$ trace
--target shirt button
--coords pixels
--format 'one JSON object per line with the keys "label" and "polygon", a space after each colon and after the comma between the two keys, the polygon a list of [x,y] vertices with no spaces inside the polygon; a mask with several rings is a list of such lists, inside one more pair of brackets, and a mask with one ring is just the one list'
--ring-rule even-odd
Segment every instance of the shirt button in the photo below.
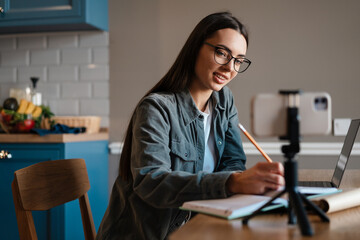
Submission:
{"label": "shirt button", "polygon": [[220,139],[218,142],[218,145],[222,145],[222,141]]}
{"label": "shirt button", "polygon": [[188,153],[185,153],[185,157],[188,157]]}

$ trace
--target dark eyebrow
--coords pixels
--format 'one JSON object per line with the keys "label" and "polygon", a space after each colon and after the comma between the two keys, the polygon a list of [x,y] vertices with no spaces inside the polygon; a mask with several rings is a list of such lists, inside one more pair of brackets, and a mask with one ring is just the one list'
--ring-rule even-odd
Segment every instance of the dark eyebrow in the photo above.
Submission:
{"label": "dark eyebrow", "polygon": [[[220,44],[219,44],[216,46],[223,48],[232,54],[232,52],[227,46]],[[241,57],[245,57],[245,55],[241,54],[237,55],[237,56]]]}

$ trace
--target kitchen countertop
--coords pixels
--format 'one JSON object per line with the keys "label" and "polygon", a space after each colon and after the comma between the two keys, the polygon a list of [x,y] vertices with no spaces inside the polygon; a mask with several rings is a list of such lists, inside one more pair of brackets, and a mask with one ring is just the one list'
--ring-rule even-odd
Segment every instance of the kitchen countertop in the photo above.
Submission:
{"label": "kitchen countertop", "polygon": [[0,134],[0,143],[58,143],[73,142],[90,141],[109,140],[109,133],[106,131],[101,131],[98,133],[94,133],[86,134],[88,133],[72,134],[49,134],[44,136],[40,136],[36,134]]}

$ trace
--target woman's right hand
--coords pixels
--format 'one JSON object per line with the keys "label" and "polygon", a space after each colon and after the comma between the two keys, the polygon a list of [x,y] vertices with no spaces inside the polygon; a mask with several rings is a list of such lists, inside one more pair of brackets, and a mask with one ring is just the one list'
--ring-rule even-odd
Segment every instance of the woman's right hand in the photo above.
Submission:
{"label": "woman's right hand", "polygon": [[270,163],[266,162],[258,162],[255,166],[243,172],[237,172],[232,174],[229,178],[226,184],[228,191],[232,193],[255,194],[263,194],[269,190],[276,190],[280,188],[278,187],[284,186],[285,182],[284,175],[284,169],[282,164],[277,162]]}

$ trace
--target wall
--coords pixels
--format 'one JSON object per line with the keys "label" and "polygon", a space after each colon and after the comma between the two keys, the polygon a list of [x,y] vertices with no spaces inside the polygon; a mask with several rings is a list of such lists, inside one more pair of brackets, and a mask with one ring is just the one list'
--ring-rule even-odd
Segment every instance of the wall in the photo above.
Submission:
{"label": "wall", "polygon": [[30,77],[35,76],[40,77],[38,85],[38,91],[42,93],[43,99],[43,104],[49,105],[52,111],[58,116],[97,115],[102,117],[101,127],[109,126],[109,58],[108,53],[109,41],[108,32],[94,31],[96,32],[72,32],[50,33],[5,35],[0,35],[0,103],[9,96],[9,89],[13,87],[19,87],[24,88],[30,85]]}

